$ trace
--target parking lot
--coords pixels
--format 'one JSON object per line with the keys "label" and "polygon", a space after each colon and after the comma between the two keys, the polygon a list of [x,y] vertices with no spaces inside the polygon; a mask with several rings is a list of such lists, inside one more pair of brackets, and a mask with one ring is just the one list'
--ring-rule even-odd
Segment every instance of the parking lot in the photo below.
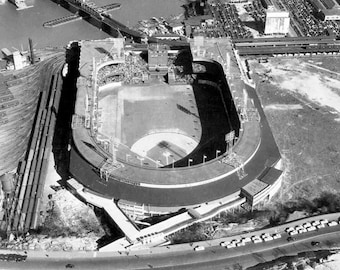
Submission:
{"label": "parking lot", "polygon": [[333,35],[339,37],[340,35],[340,21],[323,21],[313,15],[317,12],[309,1],[305,0],[274,0],[276,5],[281,9],[285,9],[290,12],[291,25],[298,36],[309,36],[307,37],[320,36]]}
{"label": "parking lot", "polygon": [[250,31],[245,29],[240,19],[235,5],[227,3],[223,3],[219,0],[215,0],[210,6],[210,9],[213,16],[219,27],[223,31],[222,35],[227,36],[233,38],[243,38],[252,37]]}

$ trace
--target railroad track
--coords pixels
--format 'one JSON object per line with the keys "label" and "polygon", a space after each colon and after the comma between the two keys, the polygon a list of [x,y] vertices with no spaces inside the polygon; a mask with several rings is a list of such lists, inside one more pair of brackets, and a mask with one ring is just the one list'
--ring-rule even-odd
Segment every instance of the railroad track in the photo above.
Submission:
{"label": "railroad track", "polygon": [[16,188],[7,210],[6,220],[1,222],[1,228],[7,230],[8,232],[13,231],[23,233],[31,229],[36,229],[39,224],[39,217],[41,198],[47,171],[48,159],[51,150],[52,140],[54,132],[54,127],[56,118],[54,106],[55,105],[54,98],[60,94],[56,95],[60,88],[62,83],[60,73],[65,59],[60,55],[55,58],[48,60],[44,67],[42,77],[44,81],[40,86],[40,92],[38,100],[38,108],[36,113],[29,144],[27,151],[26,156],[19,164],[17,172],[18,174]]}

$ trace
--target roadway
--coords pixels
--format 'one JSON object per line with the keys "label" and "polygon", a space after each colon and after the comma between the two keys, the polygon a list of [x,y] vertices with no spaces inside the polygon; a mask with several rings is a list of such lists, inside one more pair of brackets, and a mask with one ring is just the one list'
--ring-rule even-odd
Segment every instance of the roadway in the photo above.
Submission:
{"label": "roadway", "polygon": [[[17,263],[2,261],[1,266],[6,269],[17,269],[19,265],[28,269],[63,269],[73,267],[77,269],[191,269],[239,269],[258,266],[265,263],[269,263],[282,257],[295,256],[303,256],[304,251],[308,256],[316,256],[315,252],[323,250],[325,254],[331,249],[339,246],[340,242],[340,238],[339,225],[332,227],[327,226],[318,230],[295,235],[295,241],[287,241],[288,234],[283,230],[287,227],[299,225],[312,220],[318,220],[325,217],[315,217],[297,221],[279,226],[251,233],[253,235],[260,235],[265,232],[275,233],[281,232],[282,238],[266,242],[256,244],[252,243],[248,243],[244,246],[227,249],[218,245],[224,239],[218,239],[209,241],[153,248],[148,250],[103,253],[97,252],[30,252],[9,251],[21,255],[25,254],[28,256],[24,262]],[[205,246],[205,249],[201,251],[194,251],[193,248],[197,245]],[[340,213],[326,216],[330,220],[337,219]],[[311,245],[311,241],[318,241],[320,244],[316,246]],[[233,239],[246,236],[247,234],[232,237]],[[2,251],[0,255],[4,255]]]}
{"label": "roadway", "polygon": [[243,56],[254,55],[263,55],[286,54],[309,54],[316,53],[314,54],[321,53],[332,53],[339,54],[340,52],[340,46],[338,45],[326,45],[322,47],[318,46],[295,46],[277,47],[273,46],[253,47],[243,47],[238,49],[239,53],[239,55]]}

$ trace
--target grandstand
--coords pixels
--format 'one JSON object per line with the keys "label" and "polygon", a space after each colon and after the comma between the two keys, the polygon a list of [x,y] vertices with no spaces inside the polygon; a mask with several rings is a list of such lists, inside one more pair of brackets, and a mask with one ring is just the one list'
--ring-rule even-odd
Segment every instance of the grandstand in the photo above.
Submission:
{"label": "grandstand", "polygon": [[[115,41],[105,40],[101,41],[81,41],[80,74],[77,85],[78,89],[74,119],[86,119],[82,121],[76,121],[72,133],[72,147],[70,157],[70,172],[74,178],[87,188],[99,194],[119,200],[124,205],[139,205],[147,214],[162,212],[219,199],[231,194],[238,196],[241,187],[252,180],[266,168],[275,165],[280,158],[277,148],[263,116],[255,106],[254,99],[240,91],[245,97],[241,103],[234,100],[225,77],[222,66],[217,62],[202,58],[193,60],[192,53],[186,49],[180,50],[152,47],[137,51],[130,49],[131,45],[125,47],[122,53],[124,57],[117,62],[113,50],[109,49]],[[162,73],[155,76],[156,66],[162,64]],[[251,163],[254,158],[260,160],[255,167]],[[221,56],[225,54],[222,47],[218,49]],[[264,145],[261,136],[268,136]],[[265,125],[266,131],[259,130]],[[107,57],[107,51],[113,52]],[[238,111],[242,111],[242,120]],[[151,58],[145,57],[150,52]],[[160,54],[161,59],[155,59]],[[104,50],[93,49],[100,47]]]}

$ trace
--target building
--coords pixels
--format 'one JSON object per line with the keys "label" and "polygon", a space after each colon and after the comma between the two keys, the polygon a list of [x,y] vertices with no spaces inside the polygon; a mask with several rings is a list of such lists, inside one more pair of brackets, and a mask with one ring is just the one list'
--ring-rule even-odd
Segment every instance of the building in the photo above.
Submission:
{"label": "building", "polygon": [[18,70],[22,69],[25,65],[24,64],[24,59],[20,52],[19,51],[15,51],[14,53],[13,51],[13,58],[14,66],[15,70]]}
{"label": "building", "polygon": [[183,24],[178,22],[173,22],[175,23],[170,23],[169,26],[171,27],[171,31],[176,34],[181,35],[181,36],[184,35],[184,28]]}
{"label": "building", "polygon": [[237,3],[244,3],[249,1],[245,0],[229,0],[228,3],[232,3],[230,4]]}
{"label": "building", "polygon": [[[264,204],[270,200],[272,196],[276,193],[281,186],[282,179],[280,178],[282,171],[275,168],[271,168],[261,176],[255,179],[243,187],[241,189],[241,196],[246,198],[246,202],[245,207],[252,209],[256,206]],[[273,179],[280,179],[277,181],[273,181]]]}
{"label": "building", "polygon": [[159,39],[166,40],[180,40],[181,38],[182,37],[177,34],[167,33],[169,34],[154,34],[152,37]]}
{"label": "building", "polygon": [[289,30],[290,19],[289,16],[289,12],[283,11],[276,11],[271,8],[267,10],[265,26],[265,34],[268,35],[275,35],[279,34],[280,35],[284,35],[288,34]]}
{"label": "building", "polygon": [[261,3],[264,8],[267,9],[271,6],[273,6],[273,4],[271,0],[261,0]]}
{"label": "building", "polygon": [[153,44],[149,46],[148,53],[148,58],[149,70],[151,73],[151,75],[154,74],[162,73],[163,75],[167,72],[168,68],[168,50],[169,50],[168,46],[160,44]]}
{"label": "building", "polygon": [[[248,192],[258,201],[270,197],[280,186],[280,176],[282,172],[278,167],[281,157],[254,88],[244,85],[248,94],[244,95],[244,87],[238,87],[232,92],[226,79],[223,67],[223,57],[210,58],[214,55],[227,55],[227,50],[215,42],[226,42],[219,39],[207,40],[197,36],[190,45],[190,52],[186,46],[181,50],[170,45],[150,44],[143,49],[131,44],[125,46],[125,61],[124,65],[109,59],[102,61],[113,46],[111,41],[81,41],[80,48],[80,75],[77,82],[77,95],[74,114],[72,118],[72,135],[69,170],[72,178],[83,186],[82,195],[93,193],[106,198],[113,198],[117,203],[130,217],[140,219],[153,215],[175,212],[185,208],[190,209],[212,203],[220,210],[221,205],[234,201],[240,204],[246,201],[246,196],[241,197],[241,188],[256,179],[264,183],[259,191],[261,196],[257,197],[255,192]],[[249,111],[247,119],[242,121],[234,101],[233,93],[246,98]],[[143,84],[128,80],[131,76],[142,76],[145,72],[152,78]],[[237,136],[237,143],[226,144],[226,135]],[[81,121],[86,114],[90,115],[91,126]],[[198,112],[214,108],[214,116]],[[121,71],[127,72],[122,76],[115,77]],[[201,136],[207,130],[210,136]],[[209,50],[214,54],[200,53]],[[194,87],[205,91],[195,91]],[[168,74],[168,81],[163,77]]]}

